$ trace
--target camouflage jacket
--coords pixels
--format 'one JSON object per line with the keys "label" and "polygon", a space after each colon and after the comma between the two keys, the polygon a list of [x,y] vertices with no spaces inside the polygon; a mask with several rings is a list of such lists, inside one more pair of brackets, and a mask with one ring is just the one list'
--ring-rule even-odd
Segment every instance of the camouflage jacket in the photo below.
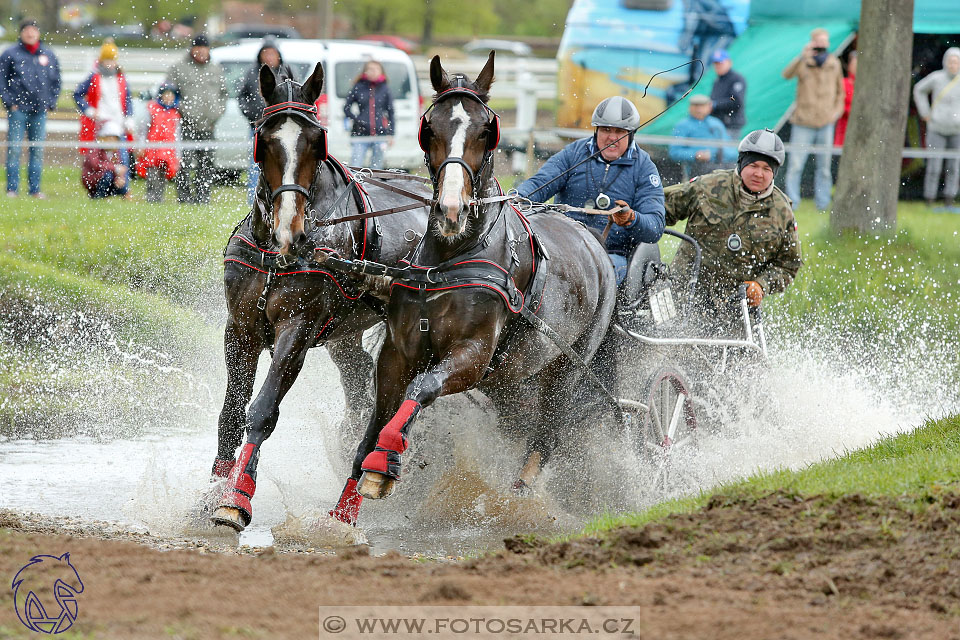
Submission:
{"label": "camouflage jacket", "polygon": [[[792,281],[802,264],[797,228],[790,201],[776,186],[770,195],[752,203],[746,202],[741,198],[741,180],[734,170],[718,170],[684,183],[665,188],[666,223],[669,227],[686,218],[686,233],[694,237],[702,247],[702,260],[698,288],[706,298],[725,299],[735,293],[740,283],[752,280],[760,284],[766,294],[782,292]],[[683,242],[672,269],[678,277],[687,278],[695,255],[692,246]]]}

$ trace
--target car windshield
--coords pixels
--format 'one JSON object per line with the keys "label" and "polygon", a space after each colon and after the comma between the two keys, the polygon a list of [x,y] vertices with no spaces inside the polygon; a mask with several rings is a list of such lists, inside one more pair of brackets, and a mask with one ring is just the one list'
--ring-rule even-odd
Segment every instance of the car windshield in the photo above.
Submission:
{"label": "car windshield", "polygon": [[[252,66],[253,62],[226,61],[221,63],[224,69],[228,91],[231,98],[237,98],[238,93],[246,73]],[[290,63],[289,65],[296,81],[302,83],[313,70],[313,65],[306,63]]]}
{"label": "car windshield", "polygon": [[[393,99],[403,99],[408,97],[412,89],[408,69],[406,65],[400,62],[382,62]],[[336,67],[336,85],[338,98],[345,98],[354,85],[357,78],[362,72],[365,60],[337,62]]]}

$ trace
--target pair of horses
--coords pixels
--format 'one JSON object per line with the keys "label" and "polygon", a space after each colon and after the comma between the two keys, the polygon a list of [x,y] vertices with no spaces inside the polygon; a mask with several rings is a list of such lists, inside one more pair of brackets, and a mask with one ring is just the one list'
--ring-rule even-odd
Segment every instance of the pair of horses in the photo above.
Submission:
{"label": "pair of horses", "polygon": [[[225,254],[225,288],[229,314],[224,340],[228,378],[213,476],[227,479],[211,520],[239,531],[250,523],[260,447],[278,424],[280,402],[294,382],[310,348],[324,342],[339,370],[350,408],[362,403],[373,361],[360,345],[361,333],[383,319],[387,334],[374,369],[374,408],[341,496],[330,515],[342,522],[355,525],[363,498],[382,499],[393,491],[416,416],[439,397],[479,387],[503,415],[515,397],[536,396],[527,427],[526,460],[514,487],[529,485],[549,458],[572,411],[583,370],[570,351],[589,362],[606,334],[615,303],[615,277],[604,247],[586,228],[558,213],[541,213],[528,221],[513,207],[493,176],[493,156],[499,137],[499,117],[486,105],[494,74],[493,52],[475,81],[444,71],[438,56],[431,61],[430,78],[437,95],[421,122],[420,138],[433,188],[408,178],[360,181],[326,152],[326,133],[312,108],[323,87],[321,64],[302,86],[263,67],[259,79],[266,106],[255,139],[255,156],[262,168],[261,198],[230,239]],[[268,347],[273,357],[264,383],[250,406],[258,357]],[[406,208],[405,212],[373,218],[380,212]]]}

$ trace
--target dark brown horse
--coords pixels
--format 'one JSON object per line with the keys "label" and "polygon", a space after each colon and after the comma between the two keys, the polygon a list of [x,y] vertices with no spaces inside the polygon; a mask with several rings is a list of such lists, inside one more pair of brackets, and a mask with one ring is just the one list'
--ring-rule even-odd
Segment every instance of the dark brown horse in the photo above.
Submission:
{"label": "dark brown horse", "polygon": [[[562,215],[548,212],[528,221],[506,200],[493,176],[493,153],[499,137],[498,118],[486,104],[493,77],[494,53],[473,83],[461,74],[447,75],[436,56],[431,63],[431,81],[436,93],[433,104],[421,123],[421,142],[434,183],[434,199],[427,234],[415,250],[407,276],[394,274],[387,319],[387,335],[376,366],[376,411],[358,450],[353,470],[333,515],[342,521],[355,523],[362,497],[379,498],[389,495],[399,477],[402,454],[407,447],[410,427],[418,414],[441,396],[478,388],[492,398],[503,416],[509,397],[534,397],[528,421],[527,460],[514,487],[530,483],[551,454],[572,411],[572,401],[584,371],[533,323],[544,322],[585,361],[590,360],[607,330],[615,300],[615,275],[603,245],[586,228]],[[533,320],[521,316],[524,305]]]}
{"label": "dark brown horse", "polygon": [[[320,64],[302,86],[264,66],[260,73],[261,90],[267,105],[255,139],[255,156],[262,168],[261,188],[253,212],[237,227],[225,250],[224,277],[228,316],[224,339],[227,374],[226,396],[219,421],[218,451],[212,474],[228,479],[212,521],[241,530],[250,522],[260,444],[269,437],[279,421],[279,404],[299,374],[309,348],[325,343],[340,372],[349,405],[357,408],[367,392],[372,359],[360,346],[361,333],[381,320],[374,308],[381,304],[368,291],[318,264],[326,254],[353,259],[373,259],[392,265],[411,252],[426,226],[426,206],[386,217],[322,226],[321,222],[361,213],[370,206],[375,209],[411,204],[411,199],[379,187],[359,185],[355,176],[326,153],[326,131],[320,125],[313,106],[323,87],[323,71]],[[249,408],[259,356],[264,349],[272,349],[272,361],[265,381]],[[389,182],[429,198],[427,186],[399,177]],[[235,460],[245,429],[247,438]]]}

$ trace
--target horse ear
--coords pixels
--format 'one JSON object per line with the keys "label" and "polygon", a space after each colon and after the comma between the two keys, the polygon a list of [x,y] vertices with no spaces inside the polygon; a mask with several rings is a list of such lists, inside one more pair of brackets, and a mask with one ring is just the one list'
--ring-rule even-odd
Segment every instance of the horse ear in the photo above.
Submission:
{"label": "horse ear", "polygon": [[435,91],[439,93],[449,87],[449,79],[441,64],[439,55],[435,55],[431,61],[430,70],[430,77],[432,85]]}
{"label": "horse ear", "polygon": [[491,50],[488,57],[487,61],[475,80],[475,84],[478,89],[480,94],[487,94],[494,79],[494,65],[495,51]]}
{"label": "horse ear", "polygon": [[324,73],[322,63],[318,62],[312,74],[304,84],[302,88],[306,102],[312,104],[319,98],[323,91]]}
{"label": "horse ear", "polygon": [[260,67],[259,78],[260,88],[261,94],[267,104],[270,104],[273,95],[277,85],[277,76],[273,69],[268,65],[265,64]]}

